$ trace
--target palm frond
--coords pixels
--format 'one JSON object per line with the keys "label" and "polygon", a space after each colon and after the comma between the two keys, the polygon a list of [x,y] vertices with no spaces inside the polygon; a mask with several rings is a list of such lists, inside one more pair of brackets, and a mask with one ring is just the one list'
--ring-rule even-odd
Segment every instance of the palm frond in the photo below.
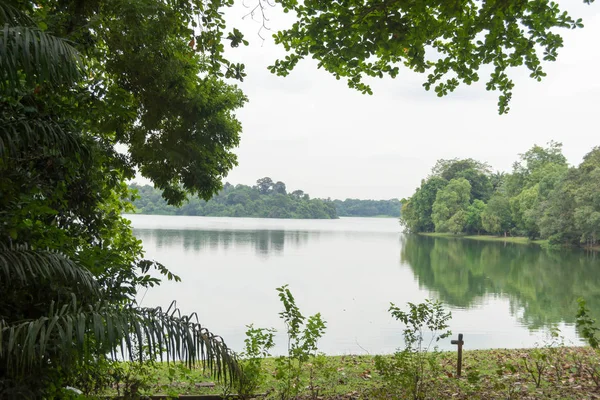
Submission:
{"label": "palm frond", "polygon": [[240,372],[235,355],[226,345],[221,337],[214,335],[191,317],[181,316],[175,307],[164,313],[160,308],[141,308],[133,307],[120,309],[101,303],[94,306],[78,307],[74,297],[71,303],[62,305],[52,303],[47,316],[14,324],[10,324],[0,318],[0,361],[7,370],[27,373],[28,369],[37,367],[54,359],[58,353],[60,362],[67,363],[74,354],[82,354],[86,341],[92,338],[98,343],[110,347],[113,357],[117,357],[120,349],[121,357],[134,361],[143,359],[142,345],[147,347],[147,354],[162,359],[164,353],[167,357],[167,361],[182,360],[190,366],[200,363],[219,379],[233,379],[239,376]]}
{"label": "palm frond", "polygon": [[7,95],[11,95],[15,89],[20,88],[24,82],[30,85],[45,84],[52,85],[69,84],[75,82],[82,76],[83,64],[78,52],[64,40],[46,33],[38,29],[25,26],[11,26],[6,22],[0,32],[0,90]]}
{"label": "palm frond", "polygon": [[13,6],[4,1],[0,2],[0,25],[8,24],[12,26],[17,26],[21,25],[28,26],[34,26],[35,24],[33,20],[27,15],[22,12]]}
{"label": "palm frond", "polygon": [[65,282],[75,285],[79,288],[92,295],[99,296],[100,288],[93,276],[88,270],[82,268],[67,257],[59,252],[47,250],[32,250],[26,245],[17,245],[9,247],[0,244],[0,281],[14,285],[25,286],[35,281],[46,280]]}
{"label": "palm frond", "polygon": [[[142,308],[132,304],[128,306],[105,301],[103,290],[91,273],[59,252],[44,250],[33,250],[24,245],[8,247],[0,244],[0,282],[16,285],[25,289],[46,280],[50,289],[57,282],[67,283],[63,287],[72,287],[69,302],[52,301],[47,312],[42,310],[36,316],[18,320],[12,319],[6,315],[0,315],[0,370],[11,371],[10,375],[26,374],[42,366],[60,365],[64,367],[77,355],[82,355],[90,339],[113,356],[133,360],[142,360],[147,356],[169,361],[182,360],[189,366],[199,363],[219,379],[231,379],[238,377],[240,373],[235,354],[229,349],[220,336],[214,335],[199,323],[195,314],[188,316],[182,315],[174,303],[165,312],[160,308]],[[87,298],[101,299],[91,304],[80,304],[75,292],[84,293]]]}
{"label": "palm frond", "polygon": [[[200,324],[195,313],[189,316],[181,315],[174,301],[166,312],[159,308],[135,308],[142,318],[144,328],[149,349],[157,352],[163,349],[168,361],[177,360],[185,361],[190,367],[199,362],[214,375],[219,379],[239,377],[240,371],[235,354],[230,350],[221,337],[212,333]],[[161,361],[163,356],[161,351]]]}
{"label": "palm frond", "polygon": [[30,147],[38,149],[48,148],[58,151],[62,154],[81,151],[85,149],[81,142],[80,137],[67,128],[62,124],[49,118],[42,118],[23,115],[17,115],[13,114],[10,120],[3,120],[0,132],[0,159],[7,157],[17,157],[20,152]]}

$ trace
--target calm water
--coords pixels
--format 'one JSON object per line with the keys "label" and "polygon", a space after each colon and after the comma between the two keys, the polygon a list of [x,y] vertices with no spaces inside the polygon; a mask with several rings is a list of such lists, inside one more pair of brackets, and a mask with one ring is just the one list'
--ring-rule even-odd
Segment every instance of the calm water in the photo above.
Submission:
{"label": "calm water", "polygon": [[[183,279],[180,283],[167,282],[138,296],[145,306],[168,306],[174,299],[185,313],[196,312],[205,326],[224,337],[228,344],[236,350],[241,350],[246,324],[285,330],[277,315],[281,309],[275,288],[288,283],[304,316],[319,312],[328,323],[326,335],[320,343],[321,350],[329,354],[391,353],[401,344],[401,324],[392,319],[387,312],[390,302],[400,305],[435,298],[442,300],[453,313],[451,327],[454,333],[464,333],[467,348],[530,347],[546,339],[548,326],[557,325],[569,342],[579,343],[573,324],[577,297],[585,297],[591,309],[600,311],[600,257],[580,251],[547,252],[536,246],[519,245],[403,235],[396,219],[343,218],[338,220],[284,220],[130,215],[136,236],[143,241],[146,257],[163,263]],[[280,335],[275,353],[285,351],[285,340]],[[451,348],[447,342],[440,347]]]}

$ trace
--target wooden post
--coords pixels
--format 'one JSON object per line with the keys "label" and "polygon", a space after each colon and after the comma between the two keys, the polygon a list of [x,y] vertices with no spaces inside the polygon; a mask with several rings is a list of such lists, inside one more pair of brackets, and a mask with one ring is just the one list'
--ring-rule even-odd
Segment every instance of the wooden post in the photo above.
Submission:
{"label": "wooden post", "polygon": [[451,344],[459,346],[458,347],[458,351],[457,370],[457,378],[461,378],[462,366],[462,348],[464,344],[463,338],[463,334],[459,334],[458,336],[458,340],[453,340],[452,339]]}

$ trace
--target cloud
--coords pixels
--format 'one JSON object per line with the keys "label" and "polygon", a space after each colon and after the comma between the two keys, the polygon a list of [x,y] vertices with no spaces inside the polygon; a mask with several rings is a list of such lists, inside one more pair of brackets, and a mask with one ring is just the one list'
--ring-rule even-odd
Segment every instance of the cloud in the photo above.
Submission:
{"label": "cloud", "polygon": [[[421,87],[426,76],[403,70],[398,78],[373,81],[374,96],[363,95],[349,88],[344,80],[338,81],[325,71],[317,69],[314,60],[305,60],[287,78],[275,77],[265,68],[284,53],[269,37],[263,42],[255,35],[260,25],[242,19],[245,9],[235,6],[227,15],[230,24],[239,27],[252,42],[251,46],[230,51],[231,58],[245,62],[249,77],[239,85],[251,100],[238,114],[244,129],[238,152],[240,165],[233,170],[227,180],[233,183],[251,184],[264,175],[283,181],[291,188],[304,190],[313,196],[339,198],[391,198],[409,196],[438,158],[469,157],[489,162],[497,170],[509,170],[519,154],[536,144],[544,144],[551,140],[563,142],[565,155],[571,163],[577,164],[592,147],[599,144],[597,112],[600,108],[600,84],[595,78],[600,62],[596,41],[600,34],[600,15],[598,6],[585,6],[579,2],[561,2],[575,15],[583,16],[586,27],[582,30],[562,30],[565,46],[560,52],[558,62],[543,65],[549,75],[540,83],[529,78],[526,69],[515,73],[516,84],[510,114],[497,116],[497,93],[485,92],[484,76],[479,82],[441,99]],[[290,23],[290,17],[275,10],[269,10],[273,31]]]}

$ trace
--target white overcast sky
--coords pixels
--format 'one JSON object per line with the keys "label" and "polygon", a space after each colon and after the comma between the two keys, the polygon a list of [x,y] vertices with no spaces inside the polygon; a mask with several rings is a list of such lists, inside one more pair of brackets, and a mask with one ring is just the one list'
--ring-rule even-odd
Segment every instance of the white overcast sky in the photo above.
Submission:
{"label": "white overcast sky", "polygon": [[426,92],[422,86],[425,76],[404,68],[397,78],[373,81],[374,96],[363,95],[348,87],[344,80],[338,81],[325,71],[317,69],[314,60],[305,60],[286,78],[274,76],[265,68],[284,52],[272,42],[271,33],[285,27],[290,18],[278,9],[269,10],[271,32],[263,32],[264,42],[257,36],[258,24],[243,16],[248,12],[240,2],[227,13],[228,23],[239,28],[250,42],[250,46],[229,51],[229,58],[245,63],[248,76],[240,85],[250,101],[236,114],[244,126],[238,150],[239,164],[224,181],[252,185],[259,178],[267,176],[285,182],[289,190],[302,189],[313,197],[380,199],[409,197],[439,158],[472,158],[489,162],[494,169],[508,171],[517,157],[535,144],[543,145],[551,140],[562,142],[565,156],[571,164],[578,164],[592,147],[599,145],[600,82],[598,76],[600,69],[600,4],[584,5],[582,0],[560,2],[574,17],[583,17],[585,28],[572,31],[561,30],[565,42],[557,62],[543,64],[548,75],[540,84],[529,78],[526,70],[514,71],[515,86],[510,114],[501,116],[497,113],[497,92],[485,92],[485,75],[472,87],[462,87],[447,97],[439,98],[432,92]]}

